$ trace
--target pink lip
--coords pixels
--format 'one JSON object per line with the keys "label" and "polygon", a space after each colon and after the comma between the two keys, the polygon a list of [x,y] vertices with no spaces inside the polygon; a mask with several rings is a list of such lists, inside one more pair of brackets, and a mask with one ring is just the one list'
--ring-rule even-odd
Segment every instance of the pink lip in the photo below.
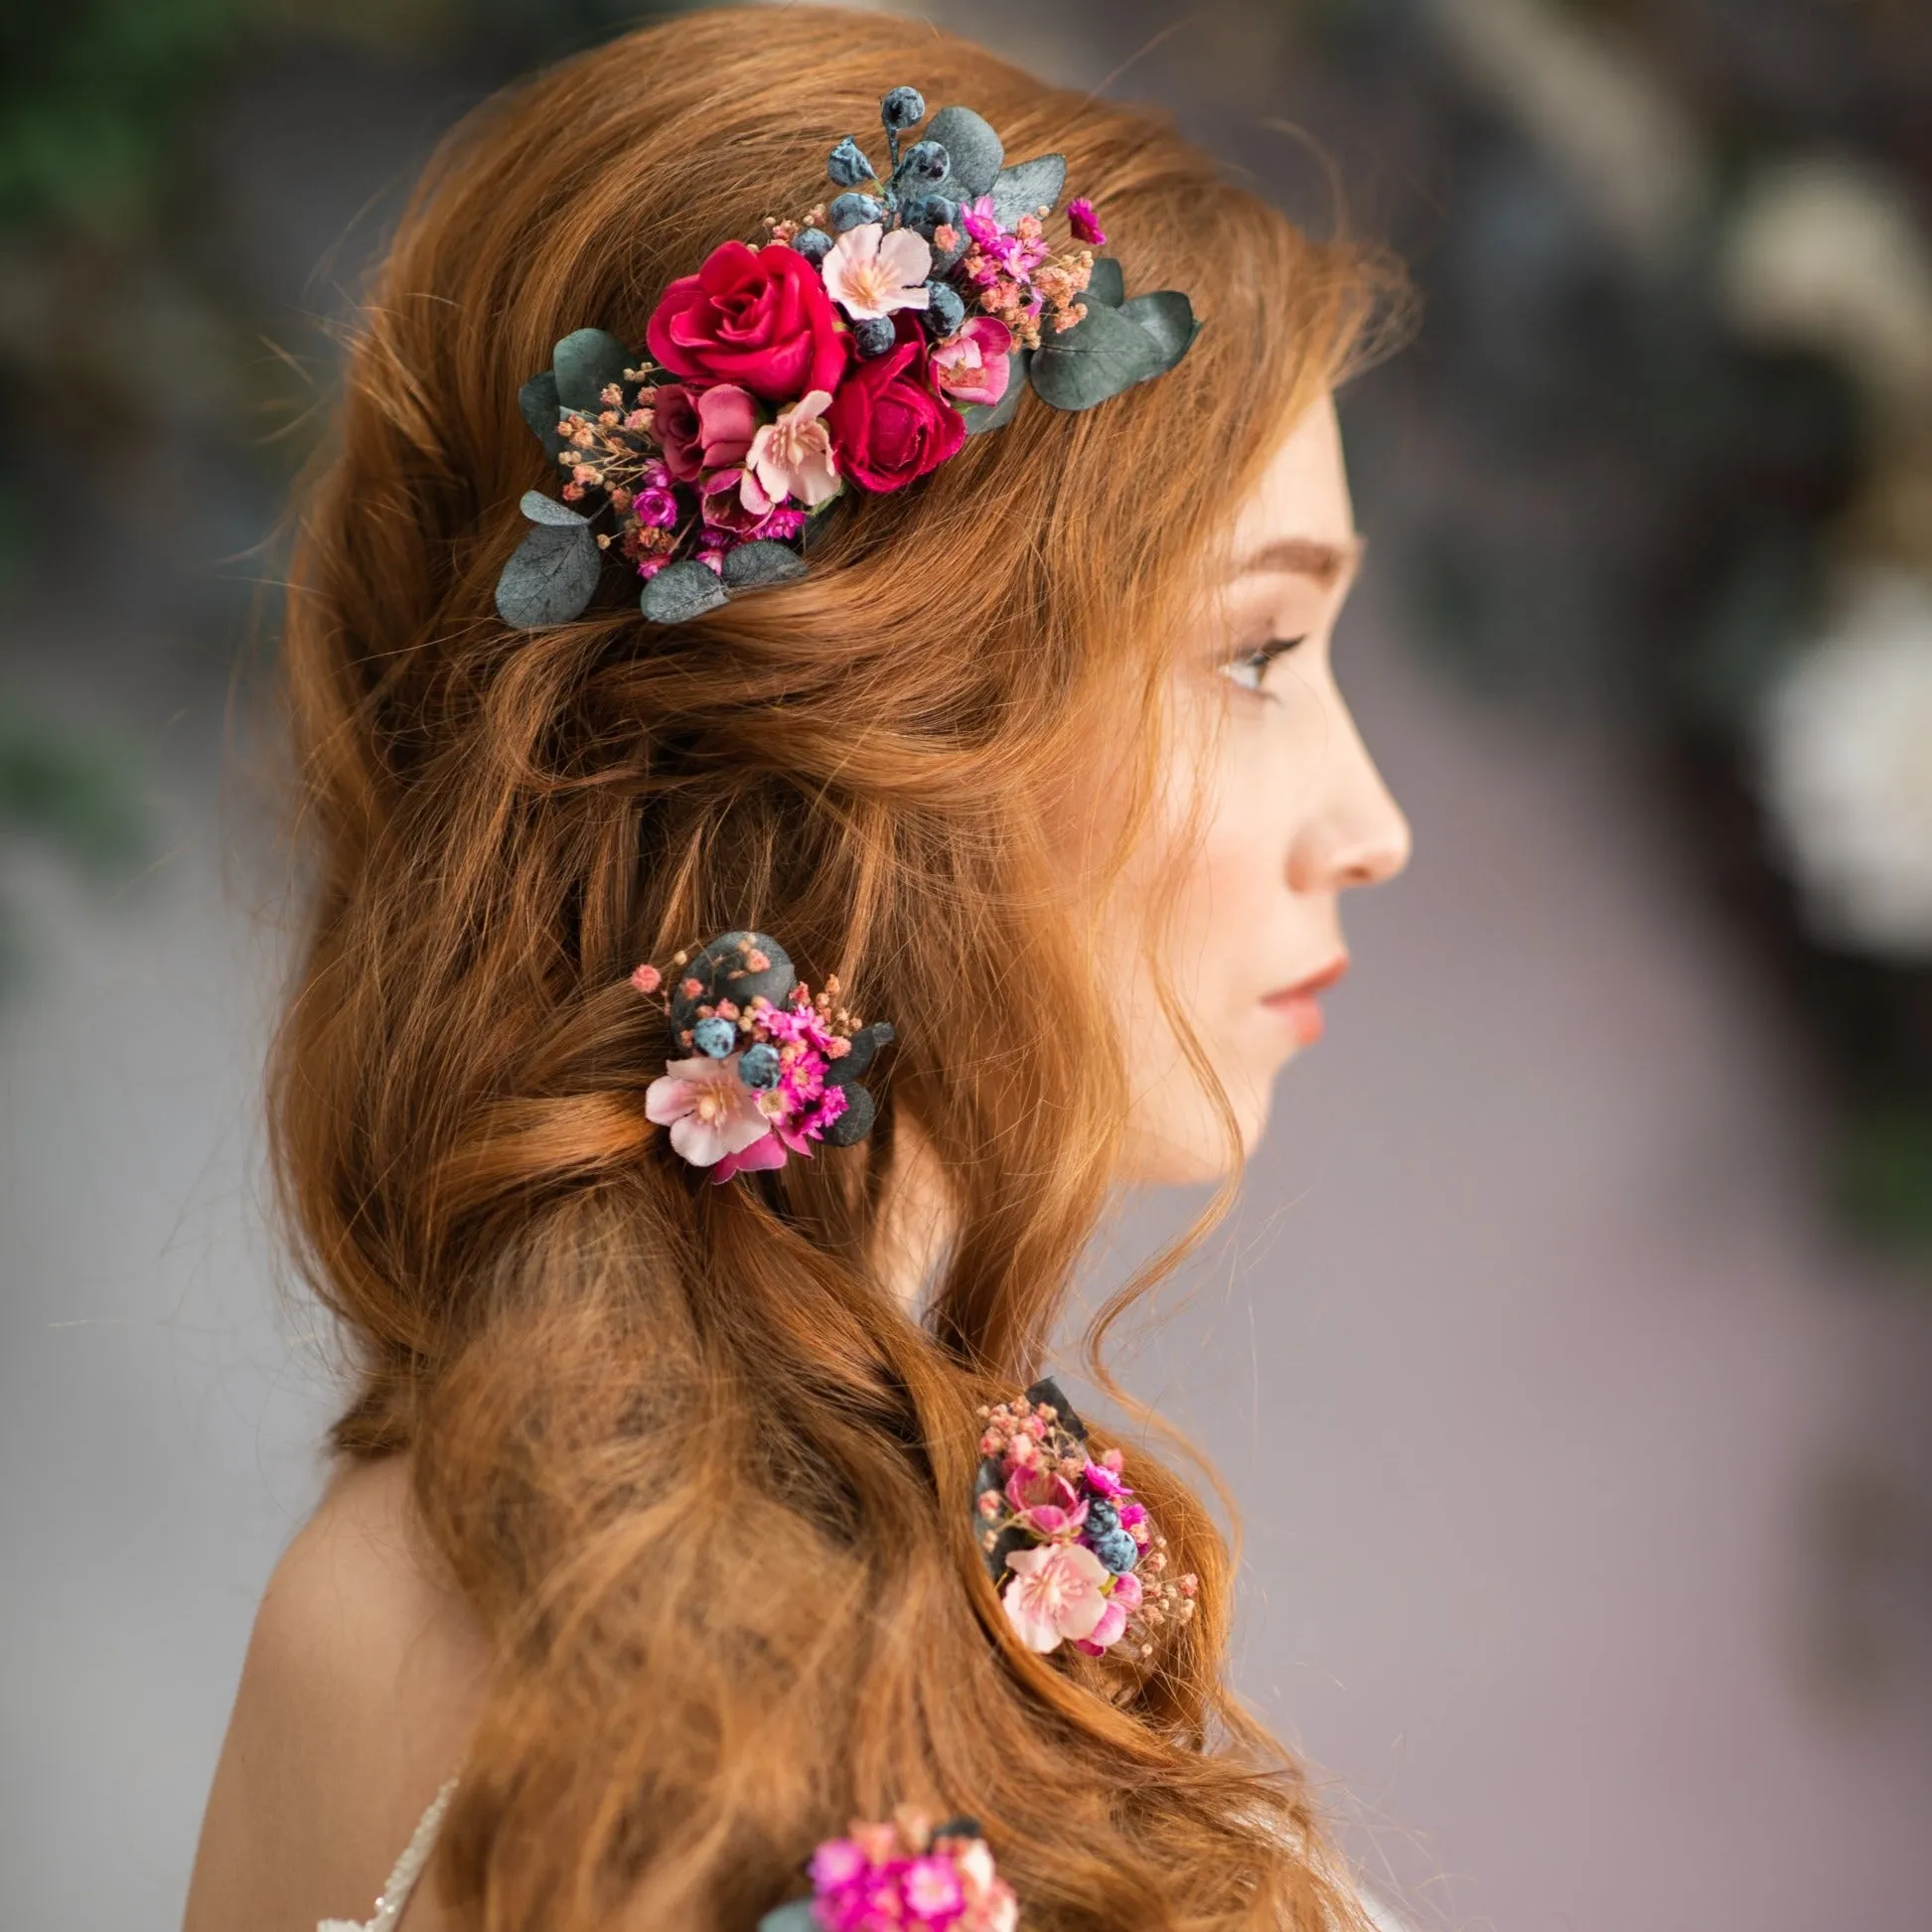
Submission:
{"label": "pink lip", "polygon": [[1283,1017],[1297,1045],[1310,1045],[1322,1037],[1325,1021],[1317,996],[1341,980],[1350,966],[1345,953],[1319,971],[1292,985],[1264,995],[1261,1003]]}

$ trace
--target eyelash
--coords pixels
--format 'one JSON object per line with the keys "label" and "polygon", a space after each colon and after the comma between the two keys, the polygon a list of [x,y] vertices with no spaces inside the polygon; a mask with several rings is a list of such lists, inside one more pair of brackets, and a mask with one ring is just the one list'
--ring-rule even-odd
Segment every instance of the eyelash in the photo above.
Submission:
{"label": "eyelash", "polygon": [[[1272,664],[1306,641],[1304,636],[1285,639],[1271,639],[1258,649],[1223,664],[1220,669],[1238,687],[1263,696],[1270,695],[1262,686]],[[1243,672],[1252,674],[1253,682],[1245,681]]]}

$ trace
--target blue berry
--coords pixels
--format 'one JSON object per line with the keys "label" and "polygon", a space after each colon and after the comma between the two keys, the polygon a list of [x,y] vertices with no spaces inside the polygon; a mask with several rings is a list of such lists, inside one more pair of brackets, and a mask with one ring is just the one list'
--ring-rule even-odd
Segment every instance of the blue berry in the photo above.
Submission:
{"label": "blue berry", "polygon": [[746,1049],[740,1059],[739,1074],[745,1085],[756,1090],[769,1089],[777,1085],[780,1075],[780,1059],[776,1048],[768,1043],[760,1042]]}
{"label": "blue berry", "polygon": [[793,236],[791,244],[795,251],[814,264],[821,263],[832,247],[832,237],[823,230],[817,227],[807,227],[800,230]]}
{"label": "blue berry", "polygon": [[859,320],[853,327],[853,336],[859,355],[868,360],[884,356],[892,351],[897,341],[895,326],[890,317],[873,317]]}
{"label": "blue berry", "polygon": [[923,319],[928,333],[935,341],[942,341],[956,333],[964,323],[966,316],[965,304],[957,290],[944,280],[932,279],[926,283],[929,300]]}
{"label": "blue berry", "polygon": [[1115,1574],[1124,1573],[1134,1568],[1138,1555],[1138,1546],[1126,1531],[1116,1528],[1103,1535],[1092,1535],[1090,1523],[1089,1540],[1096,1556],[1106,1569]]}
{"label": "blue berry", "polygon": [[950,156],[942,143],[923,139],[907,150],[900,163],[899,174],[906,179],[934,184],[944,181],[951,168]]}
{"label": "blue berry", "polygon": [[839,195],[829,204],[828,217],[833,228],[841,233],[865,223],[882,222],[885,211],[882,203],[874,196],[852,192]]}
{"label": "blue berry", "polygon": [[715,1015],[698,1021],[693,1029],[693,1043],[703,1055],[720,1059],[730,1054],[736,1045],[737,1031],[732,1021]]}
{"label": "blue berry", "polygon": [[882,123],[889,131],[902,132],[914,126],[925,116],[926,104],[920,92],[912,86],[900,86],[892,89],[882,98],[880,110]]}
{"label": "blue berry", "polygon": [[1113,1533],[1119,1528],[1117,1507],[1109,1499],[1097,1497],[1089,1499],[1086,1528],[1089,1535],[1096,1538]]}
{"label": "blue berry", "polygon": [[872,164],[852,137],[846,136],[830,153],[827,165],[827,178],[833,184],[842,188],[854,188],[875,178]]}

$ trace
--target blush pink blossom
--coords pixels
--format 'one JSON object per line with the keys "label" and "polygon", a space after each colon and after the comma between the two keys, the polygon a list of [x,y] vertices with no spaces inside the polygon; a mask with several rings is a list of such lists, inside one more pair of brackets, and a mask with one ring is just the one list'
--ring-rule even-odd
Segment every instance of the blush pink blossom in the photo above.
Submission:
{"label": "blush pink blossom", "polygon": [[1141,1606],[1144,1588],[1135,1573],[1129,1571],[1114,1577],[1101,1618],[1087,1637],[1075,1640],[1079,1648],[1090,1655],[1099,1655],[1123,1636],[1128,1617]]}
{"label": "blush pink blossom", "polygon": [[885,318],[900,310],[927,308],[930,298],[925,283],[932,270],[931,246],[922,235],[904,227],[887,234],[879,223],[859,224],[840,235],[824,259],[822,271],[825,288],[853,320]]}
{"label": "blush pink blossom", "polygon": [[1109,1574],[1092,1552],[1078,1545],[1050,1545],[1008,1553],[1007,1563],[1013,1573],[1001,1597],[1009,1620],[1021,1641],[1030,1649],[1043,1654],[1053,1651],[1063,1640],[1090,1638],[1106,1613],[1108,1602],[1104,1587]]}
{"label": "blush pink blossom", "polygon": [[840,483],[827,426],[821,419],[832,398],[829,391],[819,389],[781,409],[776,420],[757,429],[746,450],[740,496],[746,508],[763,518],[791,497],[811,508],[836,496]]}
{"label": "blush pink blossom", "polygon": [[956,404],[995,404],[1003,398],[1009,381],[1011,335],[1005,324],[993,316],[971,316],[955,336],[933,349],[931,363],[940,386]]}
{"label": "blush pink blossom", "polygon": [[745,1150],[769,1133],[769,1123],[757,1108],[755,1094],[738,1077],[739,1056],[735,1053],[716,1059],[702,1055],[669,1063],[666,1074],[653,1082],[646,1093],[646,1114],[653,1122],[669,1126],[672,1148],[693,1166],[710,1167]]}

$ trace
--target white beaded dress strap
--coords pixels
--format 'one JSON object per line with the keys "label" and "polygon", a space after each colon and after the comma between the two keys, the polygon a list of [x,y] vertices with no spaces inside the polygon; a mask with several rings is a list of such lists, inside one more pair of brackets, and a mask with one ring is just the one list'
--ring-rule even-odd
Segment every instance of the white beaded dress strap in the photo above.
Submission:
{"label": "white beaded dress strap", "polygon": [[374,1915],[369,1921],[325,1920],[320,1922],[316,1932],[393,1932],[432,1851],[449,1803],[457,1787],[454,1778],[442,1786],[423,1815],[376,1901]]}

